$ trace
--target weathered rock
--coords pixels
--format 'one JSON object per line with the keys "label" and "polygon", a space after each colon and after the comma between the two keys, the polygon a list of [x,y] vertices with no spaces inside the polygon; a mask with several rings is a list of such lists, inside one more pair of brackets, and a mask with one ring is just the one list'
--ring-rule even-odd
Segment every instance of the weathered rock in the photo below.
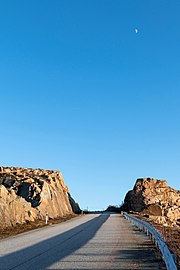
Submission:
{"label": "weathered rock", "polygon": [[165,225],[172,225],[172,226],[176,224],[178,219],[180,219],[180,193],[174,189],[168,186],[165,180],[156,180],[152,178],[142,178],[137,180],[133,189],[128,192],[125,197],[123,208],[126,211],[143,212],[143,213],[151,215],[155,221],[161,223]]}
{"label": "weathered rock", "polygon": [[61,173],[58,171],[35,169],[17,168],[13,167],[9,168],[0,166],[0,226],[6,228],[4,227],[14,226],[17,224],[21,224],[39,219],[44,219],[48,213],[49,218],[55,218],[74,213],[79,213],[80,211],[79,205],[73,200],[67,187],[65,184]]}
{"label": "weathered rock", "polygon": [[68,197],[73,211],[75,213],[81,213],[81,210],[78,203],[74,201],[75,200],[71,197],[70,193],[68,193]]}

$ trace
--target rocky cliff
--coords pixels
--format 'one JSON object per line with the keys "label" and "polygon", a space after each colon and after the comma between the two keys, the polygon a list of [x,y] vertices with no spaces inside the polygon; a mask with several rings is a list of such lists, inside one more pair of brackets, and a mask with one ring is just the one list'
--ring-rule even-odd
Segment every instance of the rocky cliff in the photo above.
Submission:
{"label": "rocky cliff", "polygon": [[146,214],[150,215],[152,219],[156,222],[165,225],[171,226],[180,224],[180,192],[168,186],[166,180],[156,180],[152,178],[143,178],[141,179],[137,179],[133,189],[128,192],[125,197],[123,208],[123,210],[128,211],[140,212]]}
{"label": "rocky cliff", "polygon": [[81,211],[78,205],[71,196],[69,191],[63,180],[62,174],[58,171],[51,170],[33,169],[9,167],[2,167],[1,165],[0,170],[0,226],[5,228],[6,227],[14,226],[17,224],[21,224],[39,219],[45,219],[46,215],[50,218],[62,217],[65,215],[72,214],[73,212],[78,213]]}

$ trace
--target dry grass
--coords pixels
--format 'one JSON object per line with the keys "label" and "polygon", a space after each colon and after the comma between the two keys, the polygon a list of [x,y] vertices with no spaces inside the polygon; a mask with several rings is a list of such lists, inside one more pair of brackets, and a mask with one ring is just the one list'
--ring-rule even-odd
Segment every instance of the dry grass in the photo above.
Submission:
{"label": "dry grass", "polygon": [[154,221],[149,218],[144,217],[140,215],[133,215],[149,223],[158,230],[161,235],[163,236],[164,240],[168,247],[171,252],[171,253],[175,254],[176,258],[176,261],[178,269],[180,270],[180,230],[179,226],[175,227],[166,227],[160,224],[155,223]]}
{"label": "dry grass", "polygon": [[168,247],[171,252],[172,253],[176,255],[176,260],[177,264],[179,270],[180,268],[180,229],[178,228],[165,227],[165,226],[154,223],[153,224],[151,223],[160,233],[163,236],[164,240],[168,246]]}

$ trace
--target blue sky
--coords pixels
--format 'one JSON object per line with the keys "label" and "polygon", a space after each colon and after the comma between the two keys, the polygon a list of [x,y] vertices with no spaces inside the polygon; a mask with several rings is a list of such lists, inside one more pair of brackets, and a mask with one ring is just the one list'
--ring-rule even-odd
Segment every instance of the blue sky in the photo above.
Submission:
{"label": "blue sky", "polygon": [[[0,1],[0,136],[1,164],[5,166],[38,167],[46,169],[57,169],[61,171],[71,192],[82,208],[102,209],[111,204],[120,205],[126,192],[133,187],[136,179],[140,177],[150,177],[167,180],[170,186],[179,190],[180,172],[179,168],[180,152],[180,49],[180,2],[163,0],[80,0],[74,1],[66,0],[10,1]],[[137,27],[138,33],[134,32]]]}

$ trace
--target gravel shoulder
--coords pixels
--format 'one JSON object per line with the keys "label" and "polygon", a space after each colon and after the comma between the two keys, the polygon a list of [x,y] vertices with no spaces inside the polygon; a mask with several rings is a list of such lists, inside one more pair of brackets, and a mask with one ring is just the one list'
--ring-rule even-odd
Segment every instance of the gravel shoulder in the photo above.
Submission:
{"label": "gravel shoulder", "polygon": [[48,223],[46,224],[45,220],[38,220],[35,222],[28,222],[24,224],[18,224],[15,226],[5,228],[1,228],[0,226],[0,239],[2,239],[17,235],[21,233],[22,233],[37,229],[51,225],[60,223],[65,222],[81,215],[71,214],[69,214],[69,215],[62,217],[57,218],[48,220]]}

